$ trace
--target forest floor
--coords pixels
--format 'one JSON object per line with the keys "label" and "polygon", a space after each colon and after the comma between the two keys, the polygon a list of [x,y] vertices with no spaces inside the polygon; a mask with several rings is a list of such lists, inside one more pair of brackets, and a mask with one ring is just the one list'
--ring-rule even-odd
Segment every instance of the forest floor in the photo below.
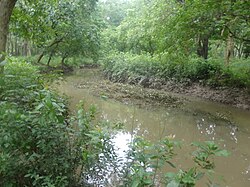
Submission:
{"label": "forest floor", "polygon": [[[90,90],[94,95],[99,96],[103,98],[115,99],[126,104],[134,104],[142,106],[150,105],[154,105],[172,107],[178,107],[187,101],[189,97],[196,98],[200,98],[232,106],[246,110],[250,110],[250,95],[249,90],[236,88],[230,88],[224,87],[212,88],[207,86],[203,86],[197,83],[185,84],[178,83],[169,81],[159,84],[153,81],[146,87],[139,84],[130,84],[127,82],[113,82],[104,77],[102,73],[99,69],[93,69],[96,75],[98,80],[87,80],[82,82],[78,85],[75,85],[79,88],[85,88]],[[86,71],[90,71],[87,68]]]}

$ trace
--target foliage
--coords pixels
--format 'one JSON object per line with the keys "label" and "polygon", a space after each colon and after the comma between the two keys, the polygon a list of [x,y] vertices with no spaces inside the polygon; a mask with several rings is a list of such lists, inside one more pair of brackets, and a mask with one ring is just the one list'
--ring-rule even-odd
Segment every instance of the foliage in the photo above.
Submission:
{"label": "foliage", "polygon": [[249,37],[249,30],[247,26],[249,11],[246,1],[240,1],[234,2],[228,0],[219,2],[215,0],[209,1],[202,1],[198,0],[192,1],[177,1],[173,0],[167,1],[163,0],[147,1],[138,0],[131,2],[131,7],[128,11],[127,16],[116,28],[117,38],[117,43],[113,46],[119,46],[117,49],[123,52],[130,52],[140,54],[143,52],[149,52],[150,54],[166,52],[175,53],[178,51],[188,56],[192,53],[197,53],[197,50],[202,43],[204,39],[220,41],[222,43],[230,36],[234,37],[236,47],[242,45],[248,49]]}
{"label": "foliage", "polygon": [[68,57],[79,56],[87,56],[95,59],[98,57],[100,24],[95,13],[94,15],[95,10],[96,0],[86,1],[65,0],[53,1],[40,1],[30,2],[23,0],[19,0],[15,8],[11,20],[10,29],[17,37],[25,39],[32,42],[37,47],[45,54],[52,56],[59,56],[64,59]]}
{"label": "foliage", "polygon": [[174,149],[179,143],[172,140],[165,139],[155,144],[146,140],[141,137],[135,137],[131,144],[131,148],[127,154],[128,161],[126,165],[126,169],[124,170],[125,180],[124,182],[125,186],[141,186],[156,185],[156,176],[158,170],[164,168],[165,164],[166,163],[173,167],[175,167],[171,160],[174,155]]}
{"label": "foliage", "polygon": [[130,145],[131,147],[127,154],[127,163],[124,168],[122,168],[123,173],[122,177],[124,177],[122,184],[125,186],[141,187],[144,186],[158,186],[165,185],[168,187],[174,186],[177,187],[188,187],[195,186],[198,180],[200,180],[207,173],[209,177],[212,169],[214,169],[214,165],[213,156],[228,156],[228,152],[225,150],[221,150],[215,143],[210,141],[203,143],[193,143],[192,145],[196,146],[197,150],[193,152],[194,157],[192,158],[197,165],[185,171],[181,169],[176,173],[170,172],[164,172],[168,165],[173,168],[176,168],[172,158],[176,155],[175,152],[176,147],[180,147],[180,143],[175,141],[170,138],[166,138],[156,143],[149,142],[142,137],[135,137]]}
{"label": "foliage", "polygon": [[[181,1],[172,0],[168,1],[162,0],[147,1],[139,0],[131,1],[130,6],[127,10],[127,14],[117,27],[113,25],[105,29],[101,34],[102,48],[102,54],[106,60],[104,69],[111,79],[118,81],[123,81],[131,77],[137,78],[138,76],[158,78],[165,80],[171,80],[193,82],[199,82],[213,86],[249,87],[249,28],[248,30],[249,14],[248,3],[245,1],[219,1],[214,0],[208,1],[193,0]],[[108,53],[110,57],[106,58]]]}
{"label": "foliage", "polygon": [[199,143],[192,144],[199,148],[194,154],[194,160],[198,165],[186,172],[182,170],[176,174],[167,174],[167,180],[160,179],[161,170],[167,165],[175,167],[174,163],[170,160],[175,156],[174,147],[179,147],[179,143],[168,138],[162,140],[157,143],[150,142],[141,137],[134,138],[127,153],[127,159],[126,163],[116,155],[112,139],[115,134],[115,130],[120,128],[120,124],[113,126],[104,122],[99,122],[95,120],[96,107],[91,107],[87,110],[85,110],[83,101],[79,104],[79,108],[76,116],[70,117],[64,99],[55,93],[46,88],[47,83],[43,76],[39,75],[37,68],[23,61],[17,61],[12,58],[6,67],[5,75],[1,77],[0,125],[0,186],[77,186],[100,185],[110,183],[110,178],[116,176],[119,184],[126,186],[142,186],[155,185],[161,183],[173,184],[173,181],[178,184],[194,184],[202,176],[198,171],[197,166],[201,167],[205,169],[213,169],[214,165],[211,156],[226,156],[227,152],[218,148],[213,142],[208,142],[204,145]]}
{"label": "foliage", "polygon": [[126,12],[127,10],[130,6],[130,2],[122,0],[113,1],[111,0],[100,0],[98,3],[98,8],[102,19],[105,23],[105,25],[110,26],[118,26],[126,16]]}
{"label": "foliage", "polygon": [[[124,53],[111,55],[103,60],[105,74],[111,79],[115,81],[125,82],[130,78],[146,77],[151,78],[161,79],[165,81],[172,80],[183,82],[202,82],[203,84],[207,84],[211,86],[245,87],[250,88],[249,76],[250,68],[248,60],[239,60],[235,59],[235,62],[232,62],[229,66],[225,67],[221,61],[221,59],[216,59],[212,58],[205,60],[196,57],[192,57],[188,58],[180,55],[171,55],[167,53],[152,57],[149,55],[135,55]],[[183,58],[186,58],[185,62],[183,62]]]}
{"label": "foliage", "polygon": [[196,164],[196,166],[189,169],[189,170],[185,171],[181,170],[177,173],[167,173],[166,176],[167,181],[168,185],[166,186],[177,186],[190,187],[195,186],[196,182],[202,178],[205,174],[209,174],[207,175],[210,176],[210,173],[215,167],[213,159],[214,159],[213,156],[222,156],[226,157],[230,154],[225,150],[219,149],[218,145],[211,141],[206,141],[208,142],[202,143],[195,142],[191,144],[196,147],[197,147],[197,150],[193,152],[193,159]]}
{"label": "foliage", "polygon": [[[55,93],[46,88],[46,83],[42,76],[38,76],[37,72],[37,68],[25,62],[17,62],[14,60],[6,66],[5,74],[1,79],[3,84],[1,84],[0,119],[1,123],[0,130],[0,186],[7,186],[85,186],[87,179],[91,176],[93,180],[104,181],[103,177],[107,167],[113,157],[113,148],[111,140],[112,135],[106,123],[94,122],[95,110],[92,106],[89,111],[84,109],[82,104],[79,107],[78,116],[70,118],[65,104],[65,100]],[[104,173],[100,176],[96,173],[101,171]],[[102,158],[100,158],[100,153],[103,153]]]}

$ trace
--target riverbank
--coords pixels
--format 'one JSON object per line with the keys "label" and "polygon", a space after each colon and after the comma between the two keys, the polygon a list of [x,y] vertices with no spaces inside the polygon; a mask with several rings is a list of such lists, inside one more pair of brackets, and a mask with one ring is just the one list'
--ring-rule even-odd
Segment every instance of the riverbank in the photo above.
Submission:
{"label": "riverbank", "polygon": [[249,90],[245,89],[224,87],[218,87],[214,88],[197,83],[186,82],[184,83],[178,83],[175,81],[165,81],[158,79],[139,77],[132,79],[131,78],[123,79],[118,80],[105,74],[99,69],[93,69],[94,73],[99,76],[104,76],[97,81],[87,80],[76,85],[79,88],[87,88],[91,90],[94,95],[99,96],[105,98],[109,98],[117,100],[127,104],[131,103],[142,106],[149,104],[152,105],[156,105],[176,107],[182,105],[185,100],[189,97],[196,97],[207,100],[224,104],[236,107],[242,109],[246,110],[250,110],[250,95]]}
{"label": "riverbank", "polygon": [[147,88],[144,88],[140,86],[120,83],[115,83],[111,81],[104,78],[104,77],[97,80],[99,81],[91,80],[82,81],[75,87],[82,89],[87,89],[95,96],[100,97],[104,99],[113,99],[128,105],[136,105],[141,107],[152,106],[174,107],[175,108],[181,106],[186,99],[181,96],[177,96],[172,93],[167,93],[166,91]]}
{"label": "riverbank", "polygon": [[210,58],[206,60],[198,58],[178,56],[173,57],[166,54],[151,56],[143,54],[141,55],[136,55],[128,53],[118,53],[120,54],[111,55],[102,60],[104,76],[113,82],[133,84],[138,86],[139,85],[145,88],[150,88],[163,91],[180,94],[186,96],[196,97],[233,106],[239,108],[247,110],[250,110],[250,68],[248,59],[244,59],[238,60],[233,58],[229,65],[225,65],[223,59],[219,58]]}

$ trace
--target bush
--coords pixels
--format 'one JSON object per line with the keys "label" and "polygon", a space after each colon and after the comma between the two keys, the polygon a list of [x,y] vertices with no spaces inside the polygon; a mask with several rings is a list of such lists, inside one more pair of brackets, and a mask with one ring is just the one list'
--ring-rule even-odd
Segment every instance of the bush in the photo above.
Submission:
{"label": "bush", "polygon": [[[104,158],[111,158],[113,153],[111,139],[111,133],[106,133],[110,130],[102,123],[93,122],[95,110],[92,108],[88,111],[84,110],[83,105],[79,106],[78,116],[69,119],[65,100],[55,93],[44,87],[45,83],[43,77],[37,73],[37,68],[25,62],[17,62],[13,59],[6,67],[5,75],[1,77],[0,112],[0,186],[85,186],[86,180],[94,168],[101,168],[106,171],[107,161],[102,163],[99,158],[99,154],[105,152]],[[93,174],[92,179],[97,175]],[[98,180],[103,179],[98,176]]]}
{"label": "bush", "polygon": [[156,75],[160,72],[161,66],[160,62],[159,64],[157,60],[158,59],[154,59],[149,55],[141,55],[141,56],[125,53],[126,54],[112,55],[110,56],[103,61],[103,65],[104,71],[107,75],[112,77],[111,79],[122,82],[127,80],[130,77],[138,77],[143,76],[150,77]]}
{"label": "bush", "polygon": [[[209,178],[212,176],[208,174],[215,168],[214,161],[214,156],[227,156],[230,154],[225,150],[220,149],[213,141],[209,141],[202,143],[195,142],[191,144],[197,149],[192,153],[192,157],[194,162],[194,166],[189,169],[183,170],[181,169],[177,170],[175,165],[173,159],[176,154],[175,152],[176,148],[180,147],[180,142],[175,141],[169,137],[165,138],[162,140],[153,143],[144,139],[143,137],[135,137],[130,145],[131,149],[128,151],[127,156],[128,161],[122,169],[123,182],[124,186],[133,186],[137,187],[148,186],[174,186],[193,187],[205,174]],[[170,172],[163,170],[170,166],[178,171],[176,173]]]}
{"label": "bush", "polygon": [[202,82],[209,85],[214,86],[245,87],[250,87],[250,63],[248,59],[235,61],[233,62],[227,67],[223,64],[223,59],[210,59],[206,60],[196,57],[175,56],[167,54],[161,54],[157,56],[153,57],[147,54],[141,55],[137,55],[126,53],[122,53],[118,54],[114,54],[105,59],[103,63],[104,65],[104,72],[113,80],[121,82],[125,82],[130,77],[147,77],[158,78],[162,79],[166,81],[170,80],[175,80],[180,82],[184,82],[188,80],[194,82]]}

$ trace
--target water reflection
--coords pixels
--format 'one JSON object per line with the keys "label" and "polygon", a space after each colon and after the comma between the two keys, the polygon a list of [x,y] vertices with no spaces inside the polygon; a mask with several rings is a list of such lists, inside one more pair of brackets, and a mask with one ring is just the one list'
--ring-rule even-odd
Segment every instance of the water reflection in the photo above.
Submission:
{"label": "water reflection", "polygon": [[236,143],[238,143],[238,137],[237,139],[239,129],[238,126],[237,126],[230,121],[228,120],[216,119],[216,120],[209,118],[202,118],[197,120],[196,119],[196,124],[197,128],[200,133],[208,136],[212,140],[216,140],[217,134],[218,131],[222,131],[222,129],[225,133],[226,134],[230,135],[230,139],[234,141]]}
{"label": "water reflection", "polygon": [[182,110],[170,108],[151,108],[145,109],[130,105],[126,105],[110,100],[105,100],[92,96],[87,89],[80,89],[75,87],[74,82],[77,86],[81,81],[82,77],[71,76],[67,80],[69,81],[60,85],[58,88],[62,93],[72,97],[70,101],[72,109],[74,109],[79,100],[85,99],[87,105],[94,104],[99,108],[101,118],[110,121],[117,121],[124,122],[125,126],[125,131],[117,134],[114,140],[119,155],[123,157],[128,149],[127,143],[133,138],[132,135],[142,135],[146,138],[152,141],[156,141],[171,134],[174,135],[176,140],[183,140],[183,144],[179,160],[182,166],[188,166],[186,159],[189,155],[190,150],[188,145],[192,142],[197,141],[202,141],[213,140],[230,151],[231,157],[216,160],[216,174],[223,175],[226,180],[225,186],[233,187],[235,186],[246,187],[250,186],[250,151],[249,147],[250,133],[250,111],[244,111],[213,103],[197,100],[186,104]]}
{"label": "water reflection", "polygon": [[132,135],[130,133],[126,132],[118,132],[115,136],[113,140],[115,148],[117,149],[115,151],[116,153],[119,157],[120,158],[125,161],[126,156],[126,152],[130,151],[129,150],[129,144],[132,140]]}

